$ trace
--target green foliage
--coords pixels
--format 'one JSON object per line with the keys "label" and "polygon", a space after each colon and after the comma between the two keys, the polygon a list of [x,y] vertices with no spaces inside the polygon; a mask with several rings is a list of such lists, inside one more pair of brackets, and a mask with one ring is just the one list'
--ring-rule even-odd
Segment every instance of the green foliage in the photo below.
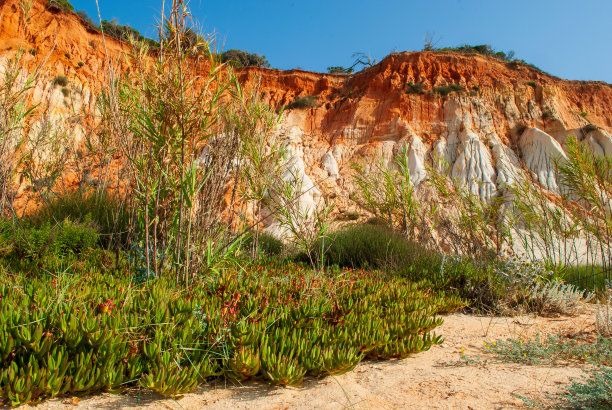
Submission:
{"label": "green foliage", "polygon": [[515,53],[511,51],[507,53],[501,51],[497,51],[493,49],[490,45],[473,45],[466,45],[468,44],[457,47],[449,47],[438,49],[440,51],[451,51],[459,53],[470,54],[476,54],[497,58],[504,61],[512,61]]}
{"label": "green foliage", "polygon": [[355,68],[351,67],[347,68],[340,66],[331,66],[326,68],[329,74],[342,75],[349,75],[353,73]]}
{"label": "green foliage", "polygon": [[85,10],[80,10],[76,11],[76,13],[85,23],[91,27],[96,27],[95,23],[93,21],[89,16]]}
{"label": "green foliage", "polygon": [[421,83],[416,83],[408,82],[407,86],[407,90],[406,92],[410,94],[423,94],[424,92],[424,85]]}
{"label": "green foliage", "polygon": [[593,363],[599,365],[612,366],[612,339],[608,337],[599,337],[593,342],[586,340],[564,338],[552,335],[543,340],[538,335],[534,340],[508,339],[486,344],[485,349],[495,353],[499,359],[504,361],[534,365],[544,364],[549,365],[562,361],[569,361],[583,363]]}
{"label": "green foliage", "polygon": [[285,107],[288,109],[301,109],[312,108],[317,106],[317,97],[308,95],[295,98],[295,100]]}
{"label": "green foliage", "polygon": [[29,52],[31,55],[36,56],[38,52],[37,50],[33,48],[34,49],[30,49]]}
{"label": "green foliage", "polygon": [[258,247],[265,255],[270,256],[280,256],[284,250],[284,246],[282,241],[271,235],[266,233],[260,233],[258,237]]}
{"label": "green foliage", "polygon": [[573,381],[567,388],[567,392],[559,396],[563,401],[563,407],[578,409],[608,409],[612,407],[612,368],[608,367],[600,367],[589,372],[588,380],[582,381]]}
{"label": "green foliage", "polygon": [[443,340],[431,331],[443,322],[435,314],[458,309],[462,301],[429,291],[427,287],[399,278],[384,278],[365,272],[347,272],[340,277],[316,276],[295,264],[255,265],[243,271],[225,270],[189,288],[177,289],[170,278],[158,278],[136,284],[130,275],[104,273],[110,263],[90,250],[79,264],[68,263],[65,270],[51,273],[0,275],[0,397],[9,404],[18,405],[64,394],[85,394],[103,391],[116,393],[138,384],[165,396],[176,397],[190,391],[207,378],[223,376],[239,380],[258,378],[279,385],[299,385],[306,375],[319,376],[347,372],[365,358],[373,360],[405,357],[428,349]]}
{"label": "green foliage", "polygon": [[244,67],[251,66],[269,68],[270,64],[267,60],[265,56],[261,56],[256,53],[252,53],[242,50],[232,49],[222,53],[220,56],[221,62],[225,63],[228,62],[237,67]]}
{"label": "green foliage", "polygon": [[123,41],[129,41],[131,38],[137,41],[146,43],[150,48],[156,48],[160,45],[158,42],[152,39],[145,37],[137,30],[127,25],[121,25],[114,19],[110,21],[106,20],[102,20],[101,28],[104,32],[106,34],[118,40]]}
{"label": "green foliage", "polygon": [[78,190],[71,193],[67,193],[56,197],[50,201],[43,204],[36,213],[25,218],[33,225],[52,225],[68,219],[76,223],[85,224],[94,228],[99,235],[99,241],[102,246],[107,247],[112,243],[120,245],[124,249],[129,248],[128,238],[131,228],[132,213],[109,194],[95,192],[89,193]]}
{"label": "green foliage", "polygon": [[449,94],[454,92],[456,93],[460,93],[465,91],[465,88],[461,86],[458,84],[450,84],[450,85],[434,87],[432,90],[433,92],[443,96],[449,95]]}
{"label": "green foliage", "polygon": [[69,219],[65,219],[56,223],[46,221],[38,225],[32,225],[26,222],[14,228],[10,228],[8,223],[4,224],[0,237],[6,242],[12,241],[12,254],[19,258],[39,259],[72,253],[77,254],[95,246],[98,240],[98,235],[95,229],[85,220],[81,223],[74,222]]}
{"label": "green foliage", "polygon": [[403,271],[409,269],[419,270],[432,266],[438,266],[441,262],[441,257],[435,253],[427,250],[418,244],[410,241],[400,234],[392,232],[388,227],[367,224],[348,226],[332,233],[316,245],[314,249],[326,248],[326,264],[357,269],[365,268],[384,269],[395,271]]}
{"label": "green foliage", "polygon": [[59,86],[62,87],[66,87],[68,84],[68,80],[66,76],[60,75],[61,76],[56,76],[53,81],[53,85]]}
{"label": "green foliage", "polygon": [[74,9],[73,5],[67,0],[48,0],[49,6],[72,12]]}

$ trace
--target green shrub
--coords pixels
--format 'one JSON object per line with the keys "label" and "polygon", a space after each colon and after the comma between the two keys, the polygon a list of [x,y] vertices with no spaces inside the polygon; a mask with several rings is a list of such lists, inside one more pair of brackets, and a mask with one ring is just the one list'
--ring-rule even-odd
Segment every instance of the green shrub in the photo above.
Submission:
{"label": "green shrub", "polygon": [[73,253],[77,254],[95,246],[98,240],[98,235],[94,228],[86,223],[78,223],[66,219],[56,224],[52,224],[48,221],[38,226],[33,226],[26,223],[17,228],[13,232],[13,252],[18,257],[26,257],[31,259],[42,258],[55,255],[65,255],[69,253]]}
{"label": "green shrub", "polygon": [[36,56],[38,52],[37,51],[36,49],[30,49],[29,52],[31,55]]}
{"label": "green shrub", "polygon": [[450,84],[450,85],[434,87],[432,91],[440,95],[445,96],[453,92],[458,92],[456,93],[464,92],[465,90],[466,89],[458,84]]}
{"label": "green shrub", "polygon": [[353,73],[355,69],[351,67],[347,68],[340,66],[332,66],[327,68],[327,70],[329,74],[342,75],[349,75]]}
{"label": "green shrub", "polygon": [[415,84],[411,82],[408,83],[407,93],[412,94],[423,94],[424,92],[424,85],[421,83],[417,83]]}
{"label": "green shrub", "polygon": [[96,26],[92,19],[89,16],[85,10],[79,10],[75,13],[89,26],[94,27]]}
{"label": "green shrub", "polygon": [[585,381],[573,381],[571,385],[567,387],[567,392],[561,396],[564,408],[585,409],[607,409],[612,408],[612,368],[608,367],[599,367],[598,369],[590,370],[588,377]]}
{"label": "green shrub", "polygon": [[102,20],[101,27],[103,29],[104,33],[120,41],[128,41],[131,37],[138,41],[146,43],[149,47],[154,49],[159,47],[159,43],[152,39],[145,37],[137,30],[129,26],[125,25],[120,25],[117,21],[113,19],[112,21]]}
{"label": "green shrub", "polygon": [[485,348],[497,355],[498,359],[508,362],[520,363],[534,365],[552,365],[560,361],[569,361],[581,363],[593,363],[599,365],[612,366],[612,340],[608,337],[599,337],[594,341],[577,338],[563,338],[559,336],[550,335],[543,341],[538,334],[534,340],[513,339],[501,340],[486,344]]}
{"label": "green shrub", "polygon": [[64,87],[66,87],[68,84],[68,80],[66,76],[60,75],[61,76],[56,76],[53,81],[53,85]]}
{"label": "green shrub", "polygon": [[130,230],[131,216],[129,211],[118,203],[116,199],[105,193],[100,194],[96,193],[89,194],[78,190],[71,193],[64,194],[46,203],[34,214],[25,219],[31,224],[35,225],[56,224],[68,219],[77,223],[86,224],[95,228],[99,235],[100,244],[106,248],[113,242],[125,248],[129,248],[128,239]]}
{"label": "green shrub", "polygon": [[511,51],[507,53],[502,51],[497,51],[490,46],[485,44],[481,45],[468,45],[466,44],[458,47],[448,47],[437,49],[440,51],[449,51],[466,54],[477,54],[489,57],[493,57],[499,59],[503,61],[512,61],[515,52]]}
{"label": "green shrub", "polygon": [[317,106],[317,97],[308,95],[305,96],[297,97],[293,102],[286,106],[287,109],[303,109],[315,107]]}
{"label": "green shrub", "polygon": [[73,5],[67,0],[49,0],[48,2],[50,7],[55,8],[57,8],[68,11],[72,12],[74,9]]}
{"label": "green shrub", "polygon": [[77,63],[78,68],[81,68],[84,64],[84,62],[80,61]]}
{"label": "green shrub", "polygon": [[223,52],[220,56],[221,62],[225,63],[230,61],[234,66],[241,67],[251,66],[269,68],[270,64],[267,60],[265,56],[261,56],[256,53],[251,53],[241,50],[234,49]]}
{"label": "green shrub", "polygon": [[[269,257],[274,257],[282,255],[285,247],[282,241],[271,235],[267,233],[263,232],[259,233],[258,240],[258,253],[260,252]],[[248,251],[252,249],[253,243],[253,234],[248,235],[244,242],[245,249]]]}
{"label": "green shrub", "polygon": [[409,241],[401,235],[394,233],[384,226],[365,224],[346,227],[332,233],[326,238],[317,244],[315,252],[320,253],[321,248],[325,249],[324,259],[326,264],[358,269],[362,268],[385,269],[404,272],[411,269],[425,269],[433,264],[439,266],[441,257],[435,253],[427,250],[415,243]]}

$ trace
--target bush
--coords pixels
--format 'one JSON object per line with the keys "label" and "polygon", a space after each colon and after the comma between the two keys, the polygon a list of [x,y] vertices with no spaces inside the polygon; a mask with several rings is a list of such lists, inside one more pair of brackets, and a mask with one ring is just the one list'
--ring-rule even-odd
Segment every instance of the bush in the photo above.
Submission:
{"label": "bush", "polygon": [[99,234],[100,245],[107,247],[112,242],[119,244],[124,248],[129,248],[128,237],[130,230],[130,213],[113,198],[107,194],[100,194],[96,193],[88,194],[81,191],[75,191],[58,197],[42,206],[37,213],[26,218],[30,224],[35,225],[56,224],[66,220],[70,220],[76,223],[85,224],[94,227]]}
{"label": "bush", "polygon": [[458,84],[450,84],[450,85],[434,87],[433,92],[443,96],[445,96],[453,92],[457,92],[457,93],[466,91],[464,90],[466,89]]}
{"label": "bush", "polygon": [[550,335],[543,340],[539,334],[532,340],[515,339],[499,340],[493,343],[488,343],[484,348],[495,353],[501,361],[535,365],[553,365],[561,361],[568,361],[580,363],[587,363],[612,366],[612,338],[599,337],[593,341],[588,338],[574,337],[570,338]]}
{"label": "bush", "polygon": [[349,75],[353,73],[355,69],[351,67],[347,68],[340,66],[332,66],[327,68],[327,70],[329,74],[342,75]]}
{"label": "bush", "polygon": [[152,39],[145,37],[137,30],[131,27],[126,25],[122,25],[118,24],[116,20],[108,21],[103,19],[101,27],[104,31],[104,33],[120,41],[128,41],[131,37],[138,41],[144,42],[151,48],[159,48],[159,43]]}
{"label": "bush", "polygon": [[60,75],[61,76],[56,76],[53,81],[53,85],[64,87],[66,87],[68,84],[68,80],[66,76]]}
{"label": "bush", "polygon": [[561,396],[563,402],[563,407],[567,408],[584,409],[608,409],[612,407],[612,368],[603,366],[589,371],[589,377],[584,381],[573,381],[571,385],[567,387],[567,392]]}
{"label": "bush", "polygon": [[317,106],[317,97],[307,95],[305,96],[297,97],[293,102],[286,106],[287,109],[303,109],[315,107]]}
{"label": "bush", "polygon": [[321,246],[326,250],[324,257],[326,264],[358,269],[363,268],[384,269],[405,272],[410,269],[414,270],[425,269],[433,265],[438,267],[442,258],[435,253],[427,250],[415,243],[409,241],[401,235],[394,233],[384,226],[366,224],[346,227],[332,233],[325,239],[317,243],[315,252],[320,253]]}
{"label": "bush", "polygon": [[269,68],[270,64],[267,60],[265,56],[261,56],[256,53],[250,53],[246,51],[233,49],[221,53],[220,58],[223,63],[230,62],[235,66],[240,67],[252,66],[259,67]]}
{"label": "bush", "polygon": [[422,83],[417,83],[415,84],[411,82],[409,82],[408,85],[407,93],[412,94],[423,94],[424,92],[424,87]]}
{"label": "bush", "polygon": [[66,219],[56,224],[52,224],[48,221],[42,224],[37,226],[25,223],[18,228],[11,232],[13,244],[13,252],[18,258],[41,259],[50,256],[65,255],[69,253],[77,254],[85,250],[95,246],[98,240],[98,234],[92,226],[86,223],[79,223]]}
{"label": "bush", "polygon": [[70,12],[74,11],[74,8],[72,4],[67,0],[49,0],[49,6],[52,8],[58,8],[62,10],[70,11]]}
{"label": "bush", "polygon": [[[259,233],[258,240],[258,253],[260,252],[269,257],[274,257],[282,255],[285,247],[282,241],[271,235],[264,232]],[[247,251],[251,250],[253,245],[253,236],[251,233],[246,239],[244,243]]]}
{"label": "bush", "polygon": [[88,26],[95,27],[96,25],[93,21],[89,16],[85,10],[80,10],[75,12]]}
{"label": "bush", "polygon": [[490,46],[485,44],[481,45],[473,45],[466,45],[468,44],[457,47],[448,47],[439,49],[439,51],[449,51],[466,54],[477,54],[489,57],[493,57],[499,59],[503,61],[512,61],[514,57],[514,51],[509,51],[508,53],[501,51],[497,51]]}

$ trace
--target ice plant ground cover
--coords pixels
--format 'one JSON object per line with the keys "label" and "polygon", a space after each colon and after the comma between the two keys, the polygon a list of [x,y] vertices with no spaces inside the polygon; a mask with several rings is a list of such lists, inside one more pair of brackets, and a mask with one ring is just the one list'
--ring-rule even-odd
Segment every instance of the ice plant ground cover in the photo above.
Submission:
{"label": "ice plant ground cover", "polygon": [[128,387],[139,385],[164,395],[175,397],[214,377],[242,380],[257,378],[281,385],[299,385],[305,375],[318,377],[346,372],[363,360],[380,360],[405,357],[426,350],[443,339],[432,331],[443,321],[438,314],[454,311],[464,305],[458,297],[433,292],[418,283],[361,270],[346,271],[333,275],[319,273],[292,263],[252,264],[240,270],[229,268],[188,288],[177,288],[172,279],[154,278],[138,283],[133,276],[110,270],[111,255],[97,248],[75,257],[64,257],[62,270],[35,269],[12,273],[9,263],[4,265],[0,281],[0,395],[7,404],[17,405],[65,394],[81,394],[104,391],[119,392]]}

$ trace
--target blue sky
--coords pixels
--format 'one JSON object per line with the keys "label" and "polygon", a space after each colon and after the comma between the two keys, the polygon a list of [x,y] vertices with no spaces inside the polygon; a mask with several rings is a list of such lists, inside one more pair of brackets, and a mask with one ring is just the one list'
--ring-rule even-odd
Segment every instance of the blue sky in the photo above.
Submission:
{"label": "blue sky", "polygon": [[[392,51],[421,50],[427,32],[434,33],[439,47],[467,44],[489,44],[498,50],[514,50],[517,58],[523,59],[554,75],[564,78],[582,80],[601,80],[612,84],[612,0],[604,0],[410,0],[230,0],[218,1],[192,0],[190,4],[192,13],[206,32],[216,31],[219,44],[225,49],[237,48],[265,55],[273,67],[283,69],[298,68],[324,72],[328,66],[352,64],[354,52],[363,52],[379,60]],[[150,36],[155,37],[154,23],[159,20],[161,1],[123,0],[99,0],[103,20],[115,18],[122,24],[127,24]],[[76,10],[84,10],[92,17],[97,16],[95,0],[71,0]]]}

